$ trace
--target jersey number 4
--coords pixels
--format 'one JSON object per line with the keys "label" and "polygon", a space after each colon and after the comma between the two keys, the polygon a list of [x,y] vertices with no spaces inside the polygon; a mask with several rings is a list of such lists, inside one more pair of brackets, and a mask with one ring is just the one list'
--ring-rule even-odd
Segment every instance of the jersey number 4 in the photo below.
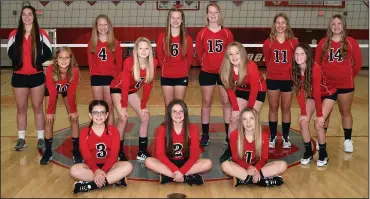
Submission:
{"label": "jersey number 4", "polygon": [[223,40],[215,39],[213,43],[213,40],[207,40],[208,46],[208,52],[211,53],[217,52],[218,53],[222,52],[223,48]]}
{"label": "jersey number 4", "polygon": [[[287,50],[276,50],[276,49],[273,51],[275,56],[274,62],[277,63],[287,63]],[[280,59],[280,51],[282,56]]]}
{"label": "jersey number 4", "polygon": [[98,52],[98,56],[102,61],[106,61],[107,60],[107,56],[106,49],[104,46],[103,49],[102,47],[99,53]]}
{"label": "jersey number 4", "polygon": [[337,62],[342,62],[343,60],[343,56],[341,54],[341,50],[340,48],[336,50],[338,51],[334,52],[334,48],[331,48],[329,54],[329,62],[334,62],[334,58],[335,60],[336,58]]}
{"label": "jersey number 4", "polygon": [[97,158],[105,158],[107,155],[106,145],[103,143],[100,143],[96,144],[96,149],[98,152],[96,154]]}

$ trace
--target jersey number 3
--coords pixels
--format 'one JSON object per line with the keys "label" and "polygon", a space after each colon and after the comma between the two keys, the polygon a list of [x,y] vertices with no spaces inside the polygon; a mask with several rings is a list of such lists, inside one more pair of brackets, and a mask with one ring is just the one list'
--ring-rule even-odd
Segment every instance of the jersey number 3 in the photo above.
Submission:
{"label": "jersey number 3", "polygon": [[107,155],[106,145],[103,143],[100,143],[96,144],[96,149],[98,152],[96,154],[97,158],[105,158]]}
{"label": "jersey number 3", "polygon": [[106,49],[104,46],[103,49],[102,47],[99,53],[98,52],[98,56],[102,61],[106,61],[107,60],[107,56]]}

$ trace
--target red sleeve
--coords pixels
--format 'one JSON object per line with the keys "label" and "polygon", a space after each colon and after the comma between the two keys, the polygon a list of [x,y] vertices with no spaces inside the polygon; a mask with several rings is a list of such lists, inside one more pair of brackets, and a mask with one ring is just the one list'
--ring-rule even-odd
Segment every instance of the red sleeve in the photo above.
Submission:
{"label": "red sleeve", "polygon": [[353,52],[352,52],[353,70],[353,76],[355,77],[361,69],[362,65],[362,56],[361,51],[359,45],[355,39],[350,39],[352,40],[349,40]]}
{"label": "red sleeve", "polygon": [[315,50],[315,62],[321,64],[322,64],[321,60],[321,56],[323,48],[323,45],[326,40],[326,36],[325,38],[321,39],[318,44]]}
{"label": "red sleeve", "polygon": [[89,41],[87,48],[88,65],[90,72],[91,75],[92,73],[92,67],[93,69],[95,64],[93,58],[93,53],[91,53],[90,48],[90,43]]}
{"label": "red sleeve", "polygon": [[251,165],[249,164],[241,159],[242,158],[239,158],[237,146],[238,134],[238,130],[235,130],[231,132],[230,137],[230,145],[232,156],[232,160],[240,166],[246,169]]}
{"label": "red sleeve", "polygon": [[269,135],[267,133],[263,132],[261,132],[262,134],[262,150],[261,159],[256,163],[255,168],[259,171],[260,171],[262,167],[266,164],[268,160],[269,146]]}
{"label": "red sleeve", "polygon": [[[143,88],[143,90],[141,102],[141,109],[145,109],[146,107],[147,102],[149,99],[150,94],[153,87],[154,82],[154,78],[153,81],[150,83],[144,83]],[[158,64],[158,61],[154,58],[153,57],[154,70],[155,72]]]}
{"label": "red sleeve", "polygon": [[303,88],[301,87],[302,88],[298,88],[300,89],[296,96],[297,98],[298,103],[300,107],[302,117],[303,116],[307,116],[305,101],[306,101],[305,96],[305,94]]}
{"label": "red sleeve", "polygon": [[270,58],[270,40],[268,39],[266,39],[263,45],[263,54],[265,58],[265,62],[266,68],[268,68],[271,56]]}
{"label": "red sleeve", "polygon": [[71,81],[67,92],[68,102],[70,109],[70,113],[75,113],[77,112],[76,97],[77,86],[79,81],[79,72],[77,68],[73,68],[74,76],[73,80]]}
{"label": "red sleeve", "polygon": [[232,110],[235,111],[239,111],[239,107],[237,102],[237,98],[235,94],[235,90],[233,89],[226,89],[228,96],[232,106]]}
{"label": "red sleeve", "polygon": [[109,157],[107,159],[102,169],[105,173],[107,173],[117,161],[118,157],[120,141],[120,137],[118,129],[116,127],[108,125],[108,130],[110,131],[111,135],[110,140],[111,138],[111,153]]}
{"label": "red sleeve", "polygon": [[88,145],[88,127],[84,127],[81,131],[80,133],[79,144],[81,154],[84,160],[84,163],[87,164],[94,174],[96,170],[99,169],[94,160],[93,156]]}
{"label": "red sleeve", "polygon": [[250,95],[248,100],[247,107],[253,108],[256,100],[259,89],[259,75],[258,66],[253,61],[249,61],[247,68],[248,71],[248,75],[250,79],[250,83],[251,87],[250,91]]}
{"label": "red sleeve", "polygon": [[164,51],[163,46],[164,33],[162,33],[162,35],[161,33],[157,39],[157,43],[156,41],[157,46],[156,48],[157,58],[158,62],[161,67],[163,67],[163,64],[165,55]]}
{"label": "red sleeve", "polygon": [[317,117],[321,117],[323,116],[322,109],[321,93],[321,89],[320,87],[322,75],[321,74],[321,70],[320,66],[315,63],[313,67],[312,88],[313,86],[312,93],[315,102],[316,114]]}
{"label": "red sleeve", "polygon": [[116,42],[116,46],[115,55],[116,56],[115,60],[116,72],[115,76],[119,75],[122,71],[122,49],[120,45],[120,43],[117,39],[115,42]]}
{"label": "red sleeve", "polygon": [[195,125],[190,124],[189,127],[190,134],[191,138],[190,143],[190,153],[189,158],[186,162],[179,170],[184,176],[191,168],[196,162],[199,158],[200,154],[199,137],[198,131]]}
{"label": "red sleeve", "polygon": [[121,91],[121,107],[123,108],[127,108],[128,104],[128,96],[130,83],[131,79],[131,75],[132,61],[131,56],[124,61],[122,80]]}
{"label": "red sleeve", "polygon": [[200,30],[202,31],[198,33],[196,39],[196,51],[197,57],[200,63],[202,63],[202,59],[204,51],[203,50],[202,40],[201,35],[202,37],[201,32],[204,30]]}
{"label": "red sleeve", "polygon": [[56,85],[53,79],[52,74],[52,65],[50,65],[46,70],[46,89],[48,90],[49,94],[49,99],[47,109],[47,114],[55,114],[56,105],[57,95]]}
{"label": "red sleeve", "polygon": [[170,169],[172,173],[178,170],[180,169],[175,165],[175,164],[170,161],[166,154],[165,147],[165,127],[166,126],[162,125],[158,127],[158,128],[156,136],[156,158],[164,164]]}
{"label": "red sleeve", "polygon": [[187,36],[188,43],[187,52],[187,56],[186,61],[189,69],[191,67],[193,60],[194,55],[193,48],[193,41],[191,37],[189,36]]}

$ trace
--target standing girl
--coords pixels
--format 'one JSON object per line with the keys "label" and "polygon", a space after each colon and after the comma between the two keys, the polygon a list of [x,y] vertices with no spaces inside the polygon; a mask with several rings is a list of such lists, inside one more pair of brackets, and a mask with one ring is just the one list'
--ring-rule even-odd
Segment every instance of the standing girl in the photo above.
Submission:
{"label": "standing girl", "polygon": [[201,71],[199,77],[199,83],[201,87],[202,95],[201,120],[202,124],[202,137],[200,143],[201,146],[207,146],[209,139],[209,125],[211,106],[213,98],[213,93],[217,83],[218,87],[218,90],[222,107],[225,124],[225,128],[226,136],[228,133],[228,128],[230,120],[231,111],[231,107],[226,90],[223,86],[219,75],[220,69],[226,46],[234,40],[233,35],[229,29],[225,28],[222,24],[221,11],[219,5],[215,3],[209,3],[206,8],[207,17],[206,15],[207,26],[202,29],[197,35],[196,40],[196,48],[197,56],[201,64]]}
{"label": "standing girl", "polygon": [[346,23],[344,17],[341,15],[335,15],[330,19],[326,37],[320,40],[316,48],[315,61],[322,65],[322,69],[324,74],[334,85],[337,89],[338,97],[338,104],[341,116],[345,140],[344,143],[344,152],[353,152],[353,144],[351,139],[352,131],[353,119],[351,111],[351,107],[355,88],[354,87],[354,80],[362,66],[362,55],[357,41],[353,38],[347,35]]}
{"label": "standing girl", "polygon": [[133,168],[132,164],[129,162],[117,162],[119,147],[119,133],[117,128],[108,124],[107,119],[109,114],[108,109],[108,104],[102,100],[93,100],[89,106],[89,116],[91,120],[89,126],[82,129],[80,135],[80,146],[83,158],[85,163],[74,164],[70,169],[70,173],[71,177],[79,181],[74,183],[74,189],[73,193],[86,192],[114,184],[117,186],[127,186],[127,181],[126,177],[132,172]]}
{"label": "standing girl", "polygon": [[185,27],[185,16],[183,10],[174,8],[169,11],[167,19],[167,28],[165,33],[160,34],[157,40],[157,55],[159,64],[162,68],[161,84],[166,108],[173,99],[179,99],[183,100],[185,96],[187,85],[188,87],[188,72],[193,60],[193,46],[192,48],[193,40],[186,32]]}
{"label": "standing girl", "polygon": [[238,129],[234,130],[230,135],[230,140],[232,155],[232,161],[226,161],[221,164],[222,171],[231,176],[234,177],[234,187],[240,185],[255,184],[266,187],[275,186],[279,186],[283,184],[283,178],[278,175],[284,172],[287,168],[287,162],[280,160],[267,163],[268,159],[268,154],[269,148],[268,144],[269,137],[268,133],[261,131],[261,126],[259,122],[258,114],[256,110],[252,108],[246,108],[241,111],[239,119]]}
{"label": "standing girl", "polygon": [[308,164],[311,160],[313,155],[311,142],[311,138],[309,130],[309,124],[314,111],[316,110],[315,127],[318,137],[320,151],[319,152],[319,157],[317,162],[317,166],[325,166],[328,162],[328,155],[326,149],[326,140],[324,127],[325,119],[327,118],[333,107],[337,98],[336,88],[324,76],[320,65],[313,61],[312,51],[309,45],[305,43],[301,43],[296,46],[293,62],[293,83],[296,89],[298,102],[301,109],[301,113],[298,120],[300,125],[306,151],[305,151],[304,156],[301,160],[301,164]]}
{"label": "standing girl", "polygon": [[204,173],[210,170],[212,166],[211,160],[207,159],[199,159],[200,152],[199,139],[199,135],[196,126],[190,123],[186,104],[181,100],[175,99],[168,105],[165,124],[162,124],[158,129],[156,136],[156,158],[150,157],[145,160],[145,164],[148,169],[160,174],[160,182],[162,184],[173,181],[178,182],[184,182],[190,184],[190,185],[195,184],[199,185],[204,183],[203,178],[199,173]]}
{"label": "standing girl", "polygon": [[[148,138],[149,112],[146,105],[153,87],[155,71],[158,64],[157,60],[153,56],[151,43],[147,38],[141,37],[136,40],[133,51],[133,55],[125,60],[123,72],[116,77],[112,82],[110,86],[110,90],[115,108],[119,115],[119,119],[117,125],[118,131],[119,129],[121,139],[119,156],[120,160],[125,160],[126,158],[123,151],[124,133],[128,118],[128,114],[127,107],[129,103],[140,119],[139,136],[139,149],[137,157],[138,160],[145,160],[146,158],[152,156],[147,152]],[[143,88],[142,97],[140,98],[137,92],[142,86]]]}
{"label": "standing girl", "polygon": [[44,133],[44,114],[42,105],[44,96],[45,84],[45,77],[42,64],[53,56],[49,38],[45,30],[39,28],[35,8],[29,5],[22,8],[21,15],[19,21],[18,28],[10,33],[8,41],[8,46],[7,50],[9,58],[12,60],[13,72],[11,83],[17,108],[17,118],[18,140],[15,146],[15,150],[20,151],[27,146],[25,139],[27,123],[28,96],[31,95],[32,104],[38,137],[37,146],[39,150],[45,148]]}
{"label": "standing girl", "polygon": [[119,74],[122,70],[122,52],[119,41],[115,39],[114,33],[113,29],[112,24],[108,16],[101,14],[95,20],[92,31],[92,36],[89,43],[87,48],[88,62],[90,70],[90,78],[92,89],[93,99],[100,100],[104,100],[108,103],[109,109],[110,114],[109,115],[108,123],[113,125],[114,117],[114,113],[112,104],[112,100],[110,94],[110,88],[109,86],[114,77]]}
{"label": "standing girl", "polygon": [[278,116],[280,97],[281,99],[281,103],[283,139],[283,148],[291,148],[291,143],[289,139],[289,132],[291,121],[291,106],[293,93],[292,92],[292,65],[291,61],[293,58],[293,50],[299,41],[295,38],[291,29],[288,17],[285,13],[279,13],[275,15],[269,38],[264,41],[263,48],[263,53],[264,53],[267,70],[267,75],[266,79],[267,87],[267,92],[269,104],[269,121],[270,135],[269,148],[275,148],[277,137],[277,130]]}
{"label": "standing girl", "polygon": [[82,159],[79,148],[79,126],[76,99],[76,93],[79,80],[79,72],[77,63],[76,63],[74,55],[69,47],[61,47],[56,50],[53,62],[50,66],[46,68],[45,108],[47,112],[45,118],[45,135],[46,149],[40,161],[40,164],[48,164],[52,157],[53,126],[56,118],[55,112],[57,104],[58,93],[62,95],[64,104],[68,113],[71,127],[73,147],[73,159],[75,163],[81,163]]}
{"label": "standing girl", "polygon": [[[227,47],[226,53],[223,60],[221,68],[220,75],[222,82],[227,91],[229,99],[232,105],[232,112],[230,124],[229,128],[229,132],[231,132],[237,128],[237,122],[239,117],[240,111],[246,107],[255,108],[259,114],[262,108],[263,104],[265,100],[266,90],[266,85],[265,81],[263,77],[258,71],[258,67],[253,61],[248,59],[246,50],[241,43],[237,42],[231,42]],[[226,155],[220,159],[226,160],[231,157],[230,145],[228,148],[224,154]],[[228,140],[228,135],[225,139]]]}

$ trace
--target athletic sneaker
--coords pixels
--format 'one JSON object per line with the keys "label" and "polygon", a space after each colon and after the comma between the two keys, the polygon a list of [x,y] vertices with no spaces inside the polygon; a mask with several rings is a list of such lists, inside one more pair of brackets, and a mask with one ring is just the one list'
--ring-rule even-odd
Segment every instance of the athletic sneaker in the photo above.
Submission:
{"label": "athletic sneaker", "polygon": [[127,178],[125,177],[123,178],[119,181],[114,184],[117,186],[122,186],[127,187],[128,186],[127,183]]}
{"label": "athletic sneaker", "polygon": [[82,181],[77,181],[79,182],[75,182],[74,186],[74,190],[73,193],[76,193],[74,194],[81,192],[87,192],[91,190],[91,185],[88,184],[88,182]]}
{"label": "athletic sneaker", "polygon": [[118,161],[127,161],[127,159],[125,155],[125,153],[121,152],[119,152],[118,159]]}
{"label": "athletic sneaker", "polygon": [[240,185],[244,185],[251,184],[253,183],[252,179],[253,181],[253,176],[248,175],[247,179],[245,180],[241,180],[235,177],[233,177],[233,186],[236,187]]}
{"label": "athletic sneaker", "polygon": [[282,138],[283,140],[283,147],[284,149],[288,149],[291,148],[291,143],[289,137],[289,135],[286,140],[283,136]]}
{"label": "athletic sneaker", "polygon": [[171,182],[173,182],[173,178],[171,178],[165,175],[161,174],[159,176],[159,181],[161,184],[165,184]]}
{"label": "athletic sneaker", "polygon": [[37,145],[37,149],[39,150],[43,150],[45,147],[45,140],[41,138],[39,140],[38,138]]}
{"label": "athletic sneaker", "polygon": [[280,176],[273,176],[275,177],[265,178],[261,179],[258,183],[258,185],[266,187],[270,187],[279,186],[283,184],[283,178]]}
{"label": "athletic sneaker", "polygon": [[319,153],[319,157],[317,161],[317,166],[320,167],[327,166],[329,158],[328,159],[328,155],[326,151],[322,151],[322,149]]}
{"label": "athletic sneaker", "polygon": [[313,158],[312,154],[310,155],[308,155],[304,154],[304,155],[301,159],[300,161],[302,165],[306,165],[310,163],[310,162]]}
{"label": "athletic sneaker", "polygon": [[272,137],[269,138],[269,148],[275,148],[277,137],[276,135],[272,140]]}
{"label": "athletic sneaker", "polygon": [[204,184],[204,182],[203,177],[199,174],[191,174],[193,175],[188,175],[184,176],[184,182],[188,183],[191,187],[193,184],[198,185]]}
{"label": "athletic sneaker", "polygon": [[228,146],[220,158],[220,163],[223,163],[225,161],[230,160],[232,159],[232,155],[230,150]]}
{"label": "athletic sneaker", "polygon": [[202,134],[200,142],[200,146],[208,146],[209,140],[209,135],[206,134]]}
{"label": "athletic sneaker", "polygon": [[44,153],[41,159],[40,158],[40,163],[41,165],[45,165],[49,163],[53,158],[52,153],[50,152],[44,152]]}
{"label": "athletic sneaker", "polygon": [[15,149],[17,151],[22,151],[23,149],[23,148],[27,147],[26,141],[24,139],[20,138],[19,138],[16,144]]}
{"label": "athletic sneaker", "polygon": [[151,157],[151,153],[150,155],[147,151],[139,151],[137,155],[137,160],[144,160],[149,157]]}
{"label": "athletic sneaker", "polygon": [[344,142],[344,151],[350,153],[354,152],[353,151],[353,141],[349,139],[346,139]]}

